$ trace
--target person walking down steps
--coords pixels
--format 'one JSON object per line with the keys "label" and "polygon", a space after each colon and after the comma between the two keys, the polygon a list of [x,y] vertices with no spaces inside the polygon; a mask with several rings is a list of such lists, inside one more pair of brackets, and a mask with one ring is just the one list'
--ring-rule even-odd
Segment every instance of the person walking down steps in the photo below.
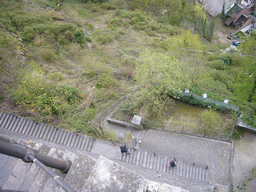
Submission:
{"label": "person walking down steps", "polygon": [[172,167],[176,167],[176,164],[175,163],[176,159],[174,157],[174,160],[171,160],[169,163],[171,168]]}
{"label": "person walking down steps", "polygon": [[130,153],[127,148],[126,145],[122,145],[123,146],[120,146],[121,151],[122,155],[124,153],[130,154]]}

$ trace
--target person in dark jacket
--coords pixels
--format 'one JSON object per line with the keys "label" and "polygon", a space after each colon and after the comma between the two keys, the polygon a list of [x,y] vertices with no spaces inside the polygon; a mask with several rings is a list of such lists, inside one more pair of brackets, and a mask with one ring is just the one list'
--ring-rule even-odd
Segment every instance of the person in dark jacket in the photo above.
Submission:
{"label": "person in dark jacket", "polygon": [[126,146],[127,145],[122,145],[124,146],[120,146],[121,152],[121,153],[125,153],[129,154],[129,152]]}
{"label": "person in dark jacket", "polygon": [[171,167],[175,167],[176,166],[175,161],[175,157],[173,161],[172,159],[169,163]]}

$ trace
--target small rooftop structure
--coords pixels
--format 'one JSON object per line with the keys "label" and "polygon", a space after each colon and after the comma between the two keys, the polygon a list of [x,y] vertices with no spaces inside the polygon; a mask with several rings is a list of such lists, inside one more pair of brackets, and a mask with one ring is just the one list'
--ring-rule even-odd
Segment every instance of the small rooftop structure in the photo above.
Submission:
{"label": "small rooftop structure", "polygon": [[247,32],[254,29],[256,27],[252,24],[255,22],[253,22],[256,17],[255,11],[256,9],[256,1],[250,0],[238,0],[238,1],[225,11],[227,18],[225,21],[225,24],[229,26],[230,25],[232,25],[239,29],[239,30],[234,33],[236,33],[240,31],[244,33],[246,35]]}

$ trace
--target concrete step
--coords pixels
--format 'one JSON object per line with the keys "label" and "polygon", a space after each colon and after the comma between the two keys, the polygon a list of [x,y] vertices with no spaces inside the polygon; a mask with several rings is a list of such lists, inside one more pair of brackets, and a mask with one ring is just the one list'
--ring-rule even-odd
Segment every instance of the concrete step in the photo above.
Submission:
{"label": "concrete step", "polygon": [[194,163],[184,161],[181,159],[177,159],[176,162],[176,167],[170,167],[169,163],[170,159],[170,158],[166,156],[164,157],[157,156],[153,154],[151,154],[145,151],[145,152],[131,150],[129,154],[125,153],[121,155],[119,160],[123,161],[124,162],[136,165],[146,168],[168,173],[173,175],[198,181],[208,183],[207,175],[208,175],[209,170],[205,166],[193,164]]}
{"label": "concrete step", "polygon": [[23,187],[22,184],[24,181],[26,179],[31,176],[28,175],[28,169],[29,171],[32,164],[33,163],[24,163],[21,159],[17,160],[13,169],[12,169],[10,174],[7,180],[4,185],[3,184],[2,190],[10,190],[14,191],[14,190],[18,191],[19,189]]}
{"label": "concrete step", "polygon": [[41,139],[60,144],[67,146],[73,147],[79,149],[90,152],[92,148],[93,144],[95,140],[94,138],[70,131],[61,129],[57,127],[37,122],[33,120],[27,118],[21,117],[2,111],[0,111],[0,126],[5,129],[6,129],[26,135],[32,136]]}
{"label": "concrete step", "polygon": [[39,166],[35,165],[37,164],[32,163],[29,169],[26,173],[26,176],[21,185],[19,189],[19,191],[29,191],[29,190],[31,187],[40,169]]}
{"label": "concrete step", "polygon": [[1,154],[0,155],[0,192],[2,188],[8,179],[11,174],[12,170],[15,166],[17,162],[18,159],[16,158]]}

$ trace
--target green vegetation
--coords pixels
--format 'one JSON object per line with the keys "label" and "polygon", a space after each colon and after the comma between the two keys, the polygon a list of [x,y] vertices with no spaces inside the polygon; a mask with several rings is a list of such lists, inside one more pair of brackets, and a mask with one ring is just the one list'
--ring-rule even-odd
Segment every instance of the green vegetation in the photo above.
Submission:
{"label": "green vegetation", "polygon": [[[255,167],[253,168],[248,172],[250,173],[247,173],[243,181],[239,181],[241,182],[236,186],[231,186],[233,187],[232,192],[235,191],[248,191],[253,190],[254,186],[253,183],[255,182],[256,176],[256,169]],[[244,174],[245,176],[245,173]]]}
{"label": "green vegetation", "polygon": [[64,86],[65,85],[57,86],[51,84],[44,79],[43,74],[39,71],[33,71],[33,73],[29,73],[23,77],[16,89],[14,91],[14,98],[17,104],[21,106],[27,108],[32,110],[30,111],[36,110],[42,112],[42,114],[46,116],[51,115],[57,115],[64,114],[67,108],[71,106],[80,100],[79,95],[79,91],[77,88]]}
{"label": "green vegetation", "polygon": [[[184,0],[180,1],[172,0],[135,0],[130,1],[118,0],[99,1],[55,0],[48,1],[40,0],[33,0],[33,4],[16,0],[2,0],[0,4],[0,70],[1,84],[0,101],[13,103],[16,111],[24,110],[39,119],[57,124],[58,126],[93,135],[103,136],[97,133],[99,128],[91,124],[96,115],[105,110],[115,101],[124,95],[130,94],[127,100],[120,106],[119,116],[125,119],[129,119],[135,114],[140,114],[149,122],[156,122],[156,118],[163,123],[172,116],[171,112],[176,106],[174,100],[167,94],[169,89],[178,92],[189,89],[191,93],[201,95],[206,92],[209,98],[221,101],[227,97],[232,105],[241,106],[243,120],[250,125],[255,126],[256,93],[255,89],[256,81],[255,35],[243,38],[237,52],[222,53],[223,45],[212,43],[214,26],[213,19],[208,15],[200,4],[194,4],[194,0]],[[199,126],[205,127],[203,133],[210,135],[217,133],[227,134],[230,123],[223,123],[223,129],[214,130],[215,121],[209,124],[208,117],[220,119],[220,112],[212,111],[202,113],[206,109],[199,108],[197,119],[202,119],[201,124],[197,121],[192,120],[186,123],[181,123],[182,119],[175,120],[176,125],[184,128],[193,129]],[[115,136],[110,132],[108,138],[115,141]],[[233,119],[232,115],[226,113],[222,116]],[[206,51],[215,51],[214,55],[207,54]],[[132,92],[136,86],[138,90]]]}
{"label": "green vegetation", "polygon": [[183,88],[190,86],[190,79],[188,73],[184,70],[181,69],[182,65],[175,58],[168,55],[169,54],[157,53],[152,53],[148,50],[143,51],[138,59],[138,62],[135,71],[136,75],[135,79],[141,84],[145,83],[147,87],[143,90],[141,90],[141,95],[140,100],[145,103],[148,103],[148,110],[150,110],[153,117],[158,117],[164,114],[168,109],[168,103],[170,102],[170,98],[167,93],[167,89],[174,90],[180,90]]}

